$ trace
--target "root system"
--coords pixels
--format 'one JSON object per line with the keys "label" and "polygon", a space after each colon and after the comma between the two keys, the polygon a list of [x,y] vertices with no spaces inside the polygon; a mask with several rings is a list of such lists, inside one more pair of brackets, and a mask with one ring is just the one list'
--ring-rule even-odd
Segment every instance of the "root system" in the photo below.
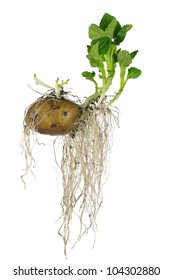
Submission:
{"label": "root system", "polygon": [[69,240],[71,222],[74,214],[78,217],[80,226],[78,235],[76,242],[80,240],[84,233],[87,233],[90,228],[95,232],[97,227],[96,221],[96,217],[103,200],[102,191],[103,180],[105,177],[108,159],[108,154],[110,150],[110,143],[109,138],[111,134],[112,112],[108,109],[101,108],[87,111],[87,116],[79,127],[75,126],[77,130],[74,134],[74,138],[67,134],[64,138],[63,149],[63,155],[61,163],[61,167],[63,180],[63,188],[64,194],[61,202],[62,210],[62,223],[59,232],[63,239],[65,247],[65,255],[66,253],[66,247]]}
{"label": "root system", "polygon": [[[59,219],[61,223],[59,230],[59,234],[62,238],[64,243],[64,254],[67,255],[67,246],[72,232],[75,232],[75,239],[73,243],[73,247],[81,238],[81,237],[91,229],[96,233],[97,227],[96,218],[103,201],[102,187],[107,177],[108,171],[107,169],[109,160],[109,155],[111,148],[112,139],[111,138],[115,121],[119,120],[110,109],[104,106],[97,108],[92,105],[83,112],[82,116],[76,123],[72,132],[61,137],[62,143],[62,157],[58,163],[57,163],[61,170],[63,189],[63,196],[61,200],[61,207],[62,211]],[[32,153],[35,143],[38,143],[37,138],[37,133],[32,126],[32,129],[24,124],[22,146],[25,154],[26,164],[26,169],[21,179],[24,181],[24,177],[30,170],[32,173],[32,168],[35,163]],[[58,142],[59,137],[55,137],[54,143]],[[56,150],[54,146],[55,160],[57,159]]]}

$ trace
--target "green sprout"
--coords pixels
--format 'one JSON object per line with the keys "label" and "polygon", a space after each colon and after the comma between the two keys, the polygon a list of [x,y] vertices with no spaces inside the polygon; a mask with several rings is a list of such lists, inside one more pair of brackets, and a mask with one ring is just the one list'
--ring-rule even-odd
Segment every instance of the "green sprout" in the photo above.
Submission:
{"label": "green sprout", "polygon": [[114,95],[108,102],[108,106],[115,102],[119,97],[123,91],[126,84],[129,79],[135,79],[141,75],[141,70],[137,68],[133,67],[129,67],[133,61],[134,58],[138,52],[138,50],[131,52],[131,53],[126,50],[122,50],[119,46],[125,38],[128,31],[132,28],[132,24],[127,24],[122,27],[115,17],[107,13],[105,13],[102,18],[99,25],[93,24],[89,25],[89,38],[91,39],[91,43],[87,47],[88,52],[87,57],[90,63],[91,67],[98,69],[98,76],[101,81],[101,87],[98,83],[95,78],[96,74],[93,70],[93,72],[86,71],[82,72],[82,76],[89,80],[93,82],[95,86],[95,92],[90,96],[86,99],[84,106],[87,107],[92,102],[96,100],[99,106],[105,99],[107,95],[106,94],[112,84],[117,66],[120,68],[120,83],[118,91]]}

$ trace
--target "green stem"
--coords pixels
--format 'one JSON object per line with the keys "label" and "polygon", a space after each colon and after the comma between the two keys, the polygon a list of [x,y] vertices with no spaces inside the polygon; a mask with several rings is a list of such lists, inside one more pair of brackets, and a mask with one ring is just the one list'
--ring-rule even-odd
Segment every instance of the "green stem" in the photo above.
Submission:
{"label": "green stem", "polygon": [[95,93],[88,97],[85,102],[83,107],[86,108],[91,102],[96,100],[100,95],[97,82],[92,78],[93,79],[88,79],[91,80],[95,85]]}
{"label": "green stem", "polygon": [[107,105],[107,107],[113,104],[120,96],[123,91],[124,88],[128,80],[129,79],[126,79],[122,86],[116,94],[110,101]]}
{"label": "green stem", "polygon": [[122,93],[127,81],[127,79],[125,80],[126,67],[121,66],[120,69],[120,88],[119,90],[114,97],[115,98],[112,98],[110,102],[109,101],[108,106],[113,104],[119,97],[121,94]]}
{"label": "green stem", "polygon": [[125,78],[126,67],[122,67],[121,65],[120,70],[120,88],[122,88],[125,82],[124,80]]}
{"label": "green stem", "polygon": [[100,95],[100,93],[99,92],[95,92],[95,93],[88,97],[85,102],[83,107],[85,108],[89,106],[89,104],[97,99]]}
{"label": "green stem", "polygon": [[104,99],[105,98],[105,94],[107,90],[106,87],[106,81],[107,81],[105,68],[103,62],[100,68],[99,68],[102,75],[102,87],[100,89],[100,95],[99,93],[100,97],[97,105],[100,105]]}
{"label": "green stem", "polygon": [[68,84],[69,80],[68,78],[66,81],[61,80],[63,81],[60,83],[59,82],[59,78],[57,78],[55,82],[55,93],[58,100],[61,96],[61,89],[63,89],[63,86],[67,84]]}
{"label": "green stem", "polygon": [[[116,63],[114,63],[114,58],[113,58],[116,48],[116,46],[114,45],[112,45],[108,53],[109,54],[105,54],[104,57],[106,64],[106,71],[105,73],[105,68],[101,69],[100,70],[102,74],[103,80],[103,82],[101,90],[101,95],[98,104],[99,106],[102,103],[105,97],[105,94],[108,90],[112,83],[113,77],[114,79]],[[106,77],[106,73],[107,71],[107,75]],[[104,64],[103,65],[104,67]]]}

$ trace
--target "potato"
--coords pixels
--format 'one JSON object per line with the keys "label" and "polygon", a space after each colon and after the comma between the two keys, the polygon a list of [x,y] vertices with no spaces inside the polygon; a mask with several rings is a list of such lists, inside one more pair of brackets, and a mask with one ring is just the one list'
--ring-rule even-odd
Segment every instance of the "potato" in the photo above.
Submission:
{"label": "potato", "polygon": [[26,125],[31,129],[43,134],[54,135],[63,135],[68,133],[72,130],[77,118],[81,116],[81,109],[78,105],[71,101],[67,100],[63,98],[62,99],[58,99],[54,97],[47,97],[45,98],[41,98],[39,99],[29,107],[26,113],[25,120]]}

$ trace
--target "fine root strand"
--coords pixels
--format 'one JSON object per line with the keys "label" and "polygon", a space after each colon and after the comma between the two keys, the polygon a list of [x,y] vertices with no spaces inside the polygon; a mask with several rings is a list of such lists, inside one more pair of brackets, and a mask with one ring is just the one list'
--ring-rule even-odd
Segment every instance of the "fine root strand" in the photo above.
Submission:
{"label": "fine root strand", "polygon": [[[34,147],[36,144],[40,145],[44,145],[44,143],[40,143],[38,140],[38,135],[36,129],[39,123],[37,121],[36,122],[34,118],[30,121],[29,126],[25,124],[25,117],[29,108],[34,104],[32,104],[28,106],[25,111],[23,124],[22,129],[21,143],[20,144],[22,148],[22,153],[24,154],[25,162],[25,169],[23,170],[23,174],[21,175],[21,179],[24,185],[25,189],[26,189],[26,185],[25,178],[29,171],[33,176],[35,178],[36,178],[33,170],[36,166],[36,161],[34,157],[32,152]],[[38,101],[37,107],[35,109],[35,116],[37,113],[37,109],[38,111],[40,107],[38,107],[39,103]],[[43,99],[42,97],[38,99],[40,102],[41,105]],[[41,119],[40,122],[42,121]]]}

